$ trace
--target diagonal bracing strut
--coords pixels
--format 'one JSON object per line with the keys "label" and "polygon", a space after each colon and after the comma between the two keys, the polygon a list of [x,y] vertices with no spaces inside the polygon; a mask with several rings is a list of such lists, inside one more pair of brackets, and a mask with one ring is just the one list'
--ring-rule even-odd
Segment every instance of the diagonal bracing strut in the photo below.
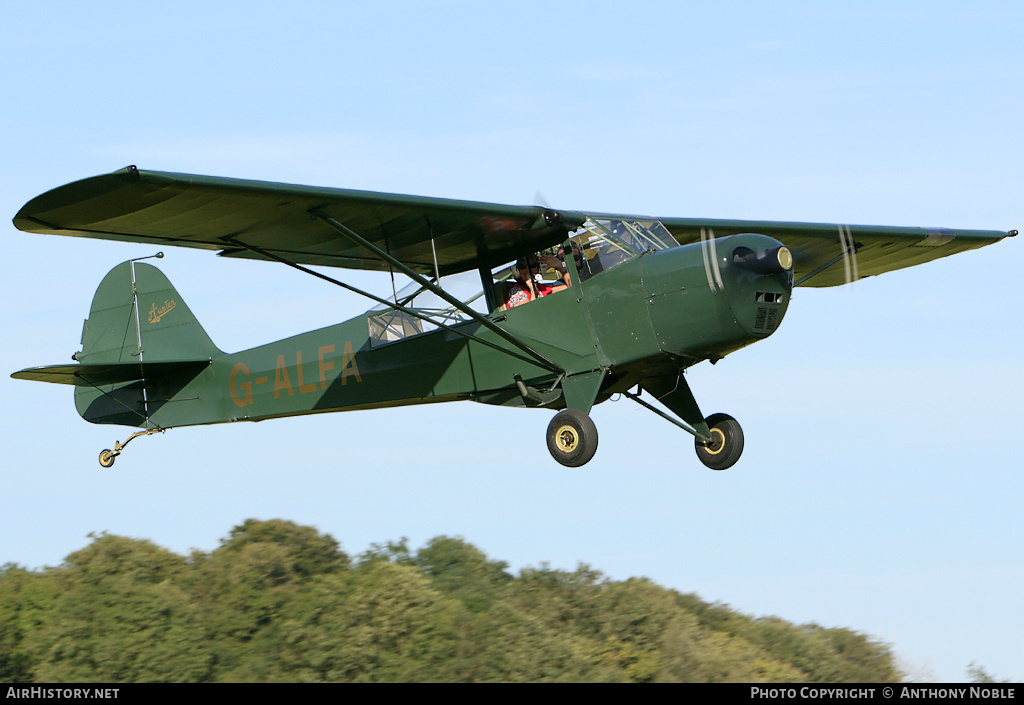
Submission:
{"label": "diagonal bracing strut", "polygon": [[[505,348],[466,332],[439,322],[432,318],[413,309],[374,295],[346,283],[310,269],[257,246],[247,244],[232,237],[224,237],[223,241],[232,245],[255,253],[336,285],[357,294],[416,318],[423,320],[462,337],[482,344],[528,363],[534,364],[537,362]],[[546,364],[542,365],[551,371],[562,373],[561,369],[551,363],[551,367]]]}
{"label": "diagonal bracing strut", "polygon": [[314,208],[309,210],[310,215],[320,220],[330,227],[389,264],[397,268],[421,286],[429,290],[452,305],[478,323],[537,360],[545,368],[557,373],[564,373],[563,369],[555,363],[485,317],[481,315],[428,280],[399,260],[387,253],[319,209]]}

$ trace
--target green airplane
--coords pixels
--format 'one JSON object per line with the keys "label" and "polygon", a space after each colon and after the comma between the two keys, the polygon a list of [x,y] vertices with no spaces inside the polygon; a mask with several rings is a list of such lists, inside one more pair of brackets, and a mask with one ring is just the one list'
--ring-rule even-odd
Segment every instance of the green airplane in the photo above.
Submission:
{"label": "green airplane", "polygon": [[[160,270],[137,259],[119,264],[106,275],[95,294],[74,364],[30,368],[12,374],[14,378],[74,385],[76,408],[86,421],[141,429],[99,456],[107,468],[132,439],[175,427],[460,400],[557,410],[547,428],[547,447],[556,461],[572,468],[588,463],[598,447],[598,432],[589,415],[591,408],[617,394],[629,398],[693,435],[698,459],[716,471],[733,466],[743,451],[742,427],[728,414],[703,415],[682,373],[705,359],[713,364],[730,353],[772,335],[784,318],[794,286],[834,286],[994,243],[1017,232],[644,217],[576,212],[148,171],[133,167],[67,184],[30,200],[13,219],[21,231],[214,250],[221,256],[280,262],[372,299],[377,305],[351,320],[229,355],[218,349]],[[386,298],[365,292],[308,266],[374,270],[405,274],[412,284]],[[476,281],[475,296],[455,295],[468,278]],[[643,399],[644,392],[672,413],[666,413]]]}

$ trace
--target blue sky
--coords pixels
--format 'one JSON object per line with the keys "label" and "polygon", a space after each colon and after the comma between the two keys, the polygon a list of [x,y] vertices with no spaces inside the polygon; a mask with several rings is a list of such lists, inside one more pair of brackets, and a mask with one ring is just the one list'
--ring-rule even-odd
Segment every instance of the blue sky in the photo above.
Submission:
{"label": "blue sky", "polygon": [[[1022,227],[1022,8],[1014,2],[707,3],[439,2],[5,3],[1,10],[0,211],[12,216],[28,198],[64,183],[124,166],[519,204],[542,197],[556,208],[645,214],[1002,229]],[[55,566],[94,530],[147,538],[177,551],[208,550],[245,518],[287,518],[332,533],[350,553],[406,535],[416,547],[437,534],[460,535],[516,568],[546,562],[567,569],[585,561],[616,579],[637,575],[750,613],[863,630],[891,644],[918,678],[961,680],[971,660],[1004,678],[1024,678],[1022,466],[1019,292],[1019,239],[834,290],[797,290],[785,322],[772,338],[689,374],[703,411],[726,411],[743,423],[747,450],[734,469],[714,474],[696,461],[689,436],[628,401],[595,408],[601,448],[587,467],[570,471],[549,460],[543,440],[548,414],[463,403],[177,430],[134,442],[111,470],[100,469],[95,455],[128,432],[81,421],[66,387],[0,378],[6,457],[0,481],[0,562]],[[152,248],[23,234],[7,225],[1,370],[69,361],[96,286],[109,268]],[[238,350],[355,316],[370,304],[286,268],[179,250],[159,263],[221,349]],[[381,292],[391,288],[388,278],[356,272],[349,281]]]}

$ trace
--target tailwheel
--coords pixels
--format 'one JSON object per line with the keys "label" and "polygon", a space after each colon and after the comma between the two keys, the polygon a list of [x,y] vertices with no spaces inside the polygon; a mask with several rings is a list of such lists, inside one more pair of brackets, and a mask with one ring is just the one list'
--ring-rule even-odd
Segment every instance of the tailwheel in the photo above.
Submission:
{"label": "tailwheel", "polygon": [[744,437],[741,427],[733,417],[725,414],[714,414],[705,419],[711,434],[711,440],[705,443],[698,439],[695,442],[696,453],[701,462],[711,469],[718,471],[727,469],[736,463],[742,454],[744,443]]}
{"label": "tailwheel", "polygon": [[152,428],[140,431],[134,433],[127,439],[123,442],[116,441],[113,450],[105,449],[99,453],[99,462],[102,467],[107,468],[112,467],[117,456],[122,452],[129,442],[140,436],[144,436],[159,432],[163,433],[165,429],[161,428]]}
{"label": "tailwheel", "polygon": [[553,458],[561,464],[568,467],[579,467],[590,461],[596,452],[598,444],[598,433],[595,425],[587,413],[574,409],[565,409],[554,416],[547,429],[547,447]]}

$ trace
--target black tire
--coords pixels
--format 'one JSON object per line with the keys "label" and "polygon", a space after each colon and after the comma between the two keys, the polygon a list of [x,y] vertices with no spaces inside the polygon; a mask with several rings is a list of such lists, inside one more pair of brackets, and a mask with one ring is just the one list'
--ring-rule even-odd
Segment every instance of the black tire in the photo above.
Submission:
{"label": "black tire", "polygon": [[105,449],[99,453],[99,462],[102,467],[109,468],[113,466],[116,456],[111,450]]}
{"label": "black tire", "polygon": [[725,470],[735,464],[739,459],[742,453],[744,445],[744,438],[742,430],[738,422],[731,416],[724,414],[713,414],[705,419],[711,431],[712,441],[706,445],[699,440],[695,440],[695,445],[697,456],[705,466],[717,471]]}
{"label": "black tire", "polygon": [[579,467],[590,461],[596,452],[598,444],[598,433],[595,425],[588,415],[576,409],[567,409],[556,414],[549,424],[546,436],[548,449],[553,458],[562,465],[569,467]]}

